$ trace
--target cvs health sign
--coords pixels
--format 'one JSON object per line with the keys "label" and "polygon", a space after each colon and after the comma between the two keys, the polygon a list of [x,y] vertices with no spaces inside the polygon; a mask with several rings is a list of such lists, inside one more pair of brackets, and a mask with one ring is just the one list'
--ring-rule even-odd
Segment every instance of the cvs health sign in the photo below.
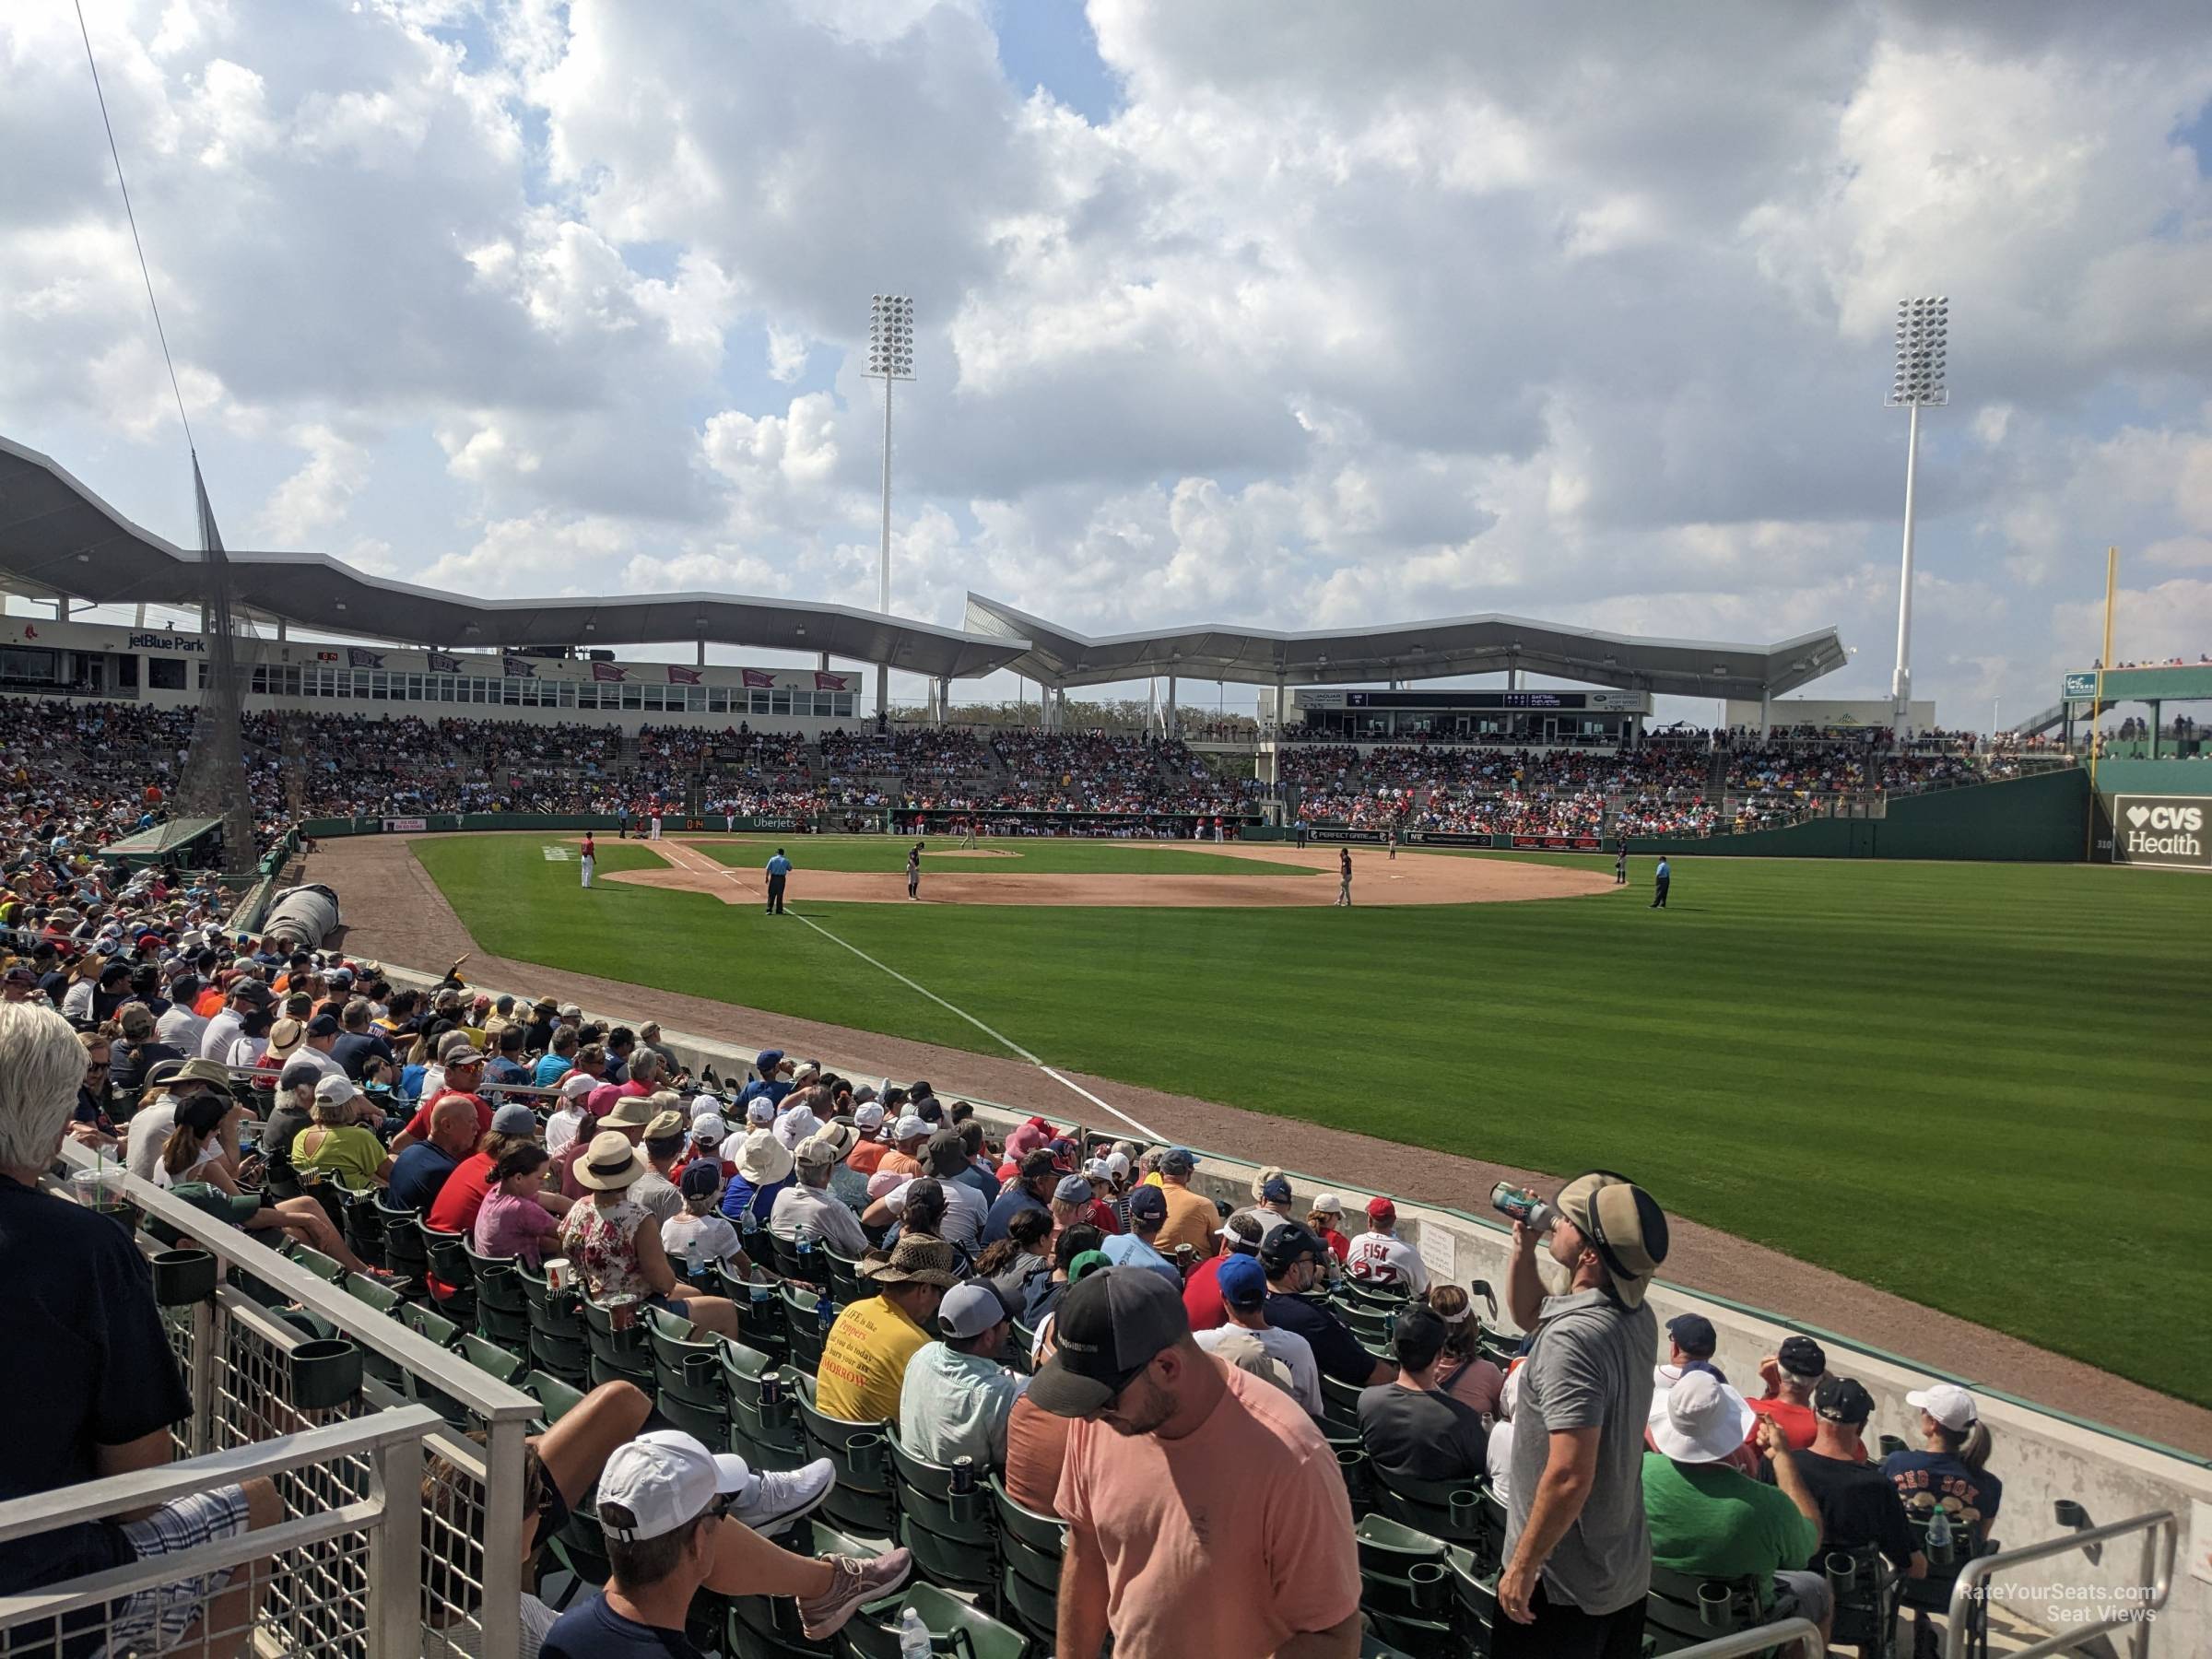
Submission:
{"label": "cvs health sign", "polygon": [[2184,868],[2212,872],[2212,796],[2120,794],[2113,798],[2112,863]]}

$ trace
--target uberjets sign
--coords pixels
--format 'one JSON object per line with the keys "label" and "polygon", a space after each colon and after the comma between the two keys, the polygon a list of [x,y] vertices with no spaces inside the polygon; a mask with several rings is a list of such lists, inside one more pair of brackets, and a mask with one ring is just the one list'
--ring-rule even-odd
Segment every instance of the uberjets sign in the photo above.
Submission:
{"label": "uberjets sign", "polygon": [[2112,863],[2212,871],[2212,796],[2189,796],[2122,794],[2113,797]]}

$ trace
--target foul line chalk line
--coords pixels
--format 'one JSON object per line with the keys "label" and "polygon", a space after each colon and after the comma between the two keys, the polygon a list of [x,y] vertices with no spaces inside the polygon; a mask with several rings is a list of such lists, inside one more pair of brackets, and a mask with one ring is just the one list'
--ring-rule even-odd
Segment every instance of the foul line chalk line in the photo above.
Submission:
{"label": "foul line chalk line", "polygon": [[[800,912],[785,912],[821,935],[963,1020],[1052,1079],[1126,1124],[1152,1142],[1164,1142],[1167,1138],[1042,1061],[1038,1055],[912,979],[859,948]],[[732,868],[682,843],[662,841],[656,850],[680,867],[724,877],[748,893],[764,890]]]}

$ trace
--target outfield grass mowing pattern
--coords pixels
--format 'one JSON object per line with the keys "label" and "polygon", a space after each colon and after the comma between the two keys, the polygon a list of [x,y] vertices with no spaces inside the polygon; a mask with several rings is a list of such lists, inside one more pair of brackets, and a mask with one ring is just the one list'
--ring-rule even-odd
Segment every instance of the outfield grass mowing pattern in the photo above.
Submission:
{"label": "outfield grass mowing pattern", "polygon": [[[2212,1406],[2212,1326],[2178,1312],[2212,1306],[2212,1044],[2205,1011],[2212,881],[2094,867],[1684,859],[1666,913],[1648,910],[1649,860],[1637,860],[1640,887],[1618,896],[1478,906],[1240,910],[804,905],[817,921],[1059,1065],[1416,1144],[1566,1173],[1596,1165],[1630,1171],[1675,1212]],[[573,865],[544,863],[534,836],[418,841],[417,851],[483,947],[502,955],[959,1048],[996,1052],[971,1028],[805,928],[708,897],[613,885],[582,900]],[[601,842],[624,866],[651,853]],[[1072,859],[1134,849],[1060,847]]]}

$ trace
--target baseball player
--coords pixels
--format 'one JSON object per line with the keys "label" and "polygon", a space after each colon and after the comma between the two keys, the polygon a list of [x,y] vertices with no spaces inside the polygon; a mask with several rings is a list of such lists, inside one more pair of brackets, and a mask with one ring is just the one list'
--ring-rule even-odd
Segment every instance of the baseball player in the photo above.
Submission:
{"label": "baseball player", "polygon": [[1617,836],[1616,855],[1615,886],[1629,885],[1628,866],[1629,848],[1628,839],[1624,833]]}
{"label": "baseball player", "polygon": [[963,850],[973,850],[977,844],[975,820],[972,817],[965,820],[965,833],[960,845]]}
{"label": "baseball player", "polygon": [[1393,819],[1389,827],[1388,835],[1388,859],[1394,862],[1398,853],[1400,841],[1400,826],[1398,820]]}
{"label": "baseball player", "polygon": [[582,839],[580,854],[581,877],[581,885],[583,889],[590,889],[593,886],[595,854],[595,842],[591,833],[587,830]]}
{"label": "baseball player", "polygon": [[1351,906],[1352,858],[1348,845],[1340,847],[1340,891],[1335,902],[1335,907],[1347,907]]}
{"label": "baseball player", "polygon": [[907,855],[906,869],[907,895],[910,900],[917,900],[921,867],[921,861],[925,843],[917,840]]}

